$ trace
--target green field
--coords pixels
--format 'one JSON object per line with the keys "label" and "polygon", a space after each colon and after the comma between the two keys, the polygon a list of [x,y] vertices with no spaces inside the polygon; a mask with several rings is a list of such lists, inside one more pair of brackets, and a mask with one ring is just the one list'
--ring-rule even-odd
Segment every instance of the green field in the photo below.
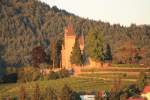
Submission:
{"label": "green field", "polygon": [[[0,95],[1,99],[3,97],[13,96],[17,96],[19,94],[20,88],[23,85],[25,87],[28,94],[29,95],[31,95],[33,92],[33,88],[34,88],[36,83],[38,83],[41,89],[47,88],[45,87],[51,87],[58,91],[59,93],[60,91],[64,85],[65,84],[69,85],[73,90],[78,91],[97,91],[101,89],[102,90],[109,90],[111,88],[112,84],[112,82],[110,81],[104,81],[100,79],[86,78],[79,78],[71,77],[69,78],[60,79],[56,80],[40,81],[33,82],[24,84],[20,83],[12,84],[1,84],[0,87]],[[40,90],[42,91],[44,90]]]}
{"label": "green field", "polygon": [[[39,86],[41,90],[40,89],[41,93],[46,87],[51,87],[53,88],[59,93],[64,85],[66,84],[70,86],[73,90],[78,91],[91,91],[106,90],[110,90],[112,87],[114,80],[115,79],[119,77],[121,77],[122,81],[123,81],[122,84],[123,86],[128,85],[131,83],[133,83],[134,82],[130,80],[132,80],[136,81],[138,79],[139,75],[140,72],[143,71],[147,73],[147,78],[150,79],[149,69],[143,68],[145,69],[137,68],[113,68],[99,69],[93,68],[91,69],[82,69],[82,73],[79,75],[75,77],[72,77],[60,79],[55,80],[39,81],[27,83],[23,83],[5,84],[0,84],[0,99],[5,97],[18,96],[20,91],[20,87],[23,86],[26,88],[26,91],[28,95],[32,95],[34,88],[36,84],[36,82]],[[104,80],[108,78],[111,80]]]}
{"label": "green field", "polygon": [[[112,87],[113,81],[104,81],[100,79],[96,78],[81,78],[75,77],[72,77],[68,78],[60,79],[56,80],[40,81],[32,82],[28,83],[24,83],[8,84],[1,84],[0,87],[0,98],[16,96],[18,96],[20,91],[20,87],[23,86],[26,88],[26,91],[28,95],[32,95],[34,87],[37,82],[40,87],[41,91],[42,91],[47,87],[51,87],[53,88],[59,93],[64,85],[66,84],[68,85],[74,90],[79,92],[80,91],[91,91],[106,90],[110,90]],[[130,83],[131,82],[124,82],[123,85],[126,85]]]}

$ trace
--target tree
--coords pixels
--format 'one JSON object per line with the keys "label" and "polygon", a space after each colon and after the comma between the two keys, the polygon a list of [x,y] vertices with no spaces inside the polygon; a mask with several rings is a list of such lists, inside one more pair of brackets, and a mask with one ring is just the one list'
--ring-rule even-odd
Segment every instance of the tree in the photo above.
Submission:
{"label": "tree", "polygon": [[105,60],[108,61],[112,61],[112,55],[111,48],[109,44],[107,44],[106,47],[105,56]]}
{"label": "tree", "polygon": [[31,53],[32,55],[32,63],[34,67],[39,67],[40,64],[45,62],[46,60],[46,54],[43,47],[42,46],[38,46],[34,48],[33,49]]}
{"label": "tree", "polygon": [[139,54],[138,52],[137,52],[134,57],[135,63],[139,64],[139,63],[142,58]]}
{"label": "tree", "polygon": [[71,64],[80,65],[82,64],[82,59],[81,56],[82,58],[81,54],[81,50],[80,49],[78,40],[76,40],[72,51],[71,54],[70,58]]}
{"label": "tree", "polygon": [[137,85],[135,84],[131,84],[126,88],[125,89],[125,93],[127,94],[127,98],[139,96],[141,92],[140,91]]}
{"label": "tree", "polygon": [[91,57],[93,60],[98,61],[102,61],[104,59],[103,46],[103,32],[101,31],[97,28],[92,28],[88,33],[86,37],[86,41],[85,44],[86,42],[86,47],[85,48],[86,52],[90,58]]}
{"label": "tree", "polygon": [[51,48],[50,53],[51,57],[53,66],[53,69],[55,67],[56,55],[56,50],[57,52],[56,46],[57,42],[56,38],[52,38],[50,41],[50,50]]}

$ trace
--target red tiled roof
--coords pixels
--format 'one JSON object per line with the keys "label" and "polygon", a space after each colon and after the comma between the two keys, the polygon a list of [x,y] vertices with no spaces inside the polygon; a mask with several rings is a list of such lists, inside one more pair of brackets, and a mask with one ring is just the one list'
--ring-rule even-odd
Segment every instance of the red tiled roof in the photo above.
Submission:
{"label": "red tiled roof", "polygon": [[143,92],[144,94],[149,93],[150,93],[150,86],[145,86]]}

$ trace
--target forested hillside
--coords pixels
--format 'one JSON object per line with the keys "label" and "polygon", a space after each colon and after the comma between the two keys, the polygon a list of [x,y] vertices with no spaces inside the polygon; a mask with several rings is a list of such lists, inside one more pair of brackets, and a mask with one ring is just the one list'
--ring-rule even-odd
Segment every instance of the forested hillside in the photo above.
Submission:
{"label": "forested hillside", "polygon": [[[133,24],[129,27],[125,27],[118,25],[111,25],[108,23],[81,18],[73,14],[66,12],[68,11],[61,10],[56,7],[51,7],[46,4],[41,2],[37,0],[0,0],[0,66],[23,66],[31,64],[31,52],[33,48],[37,46],[42,45],[47,55],[47,63],[51,63],[52,58],[56,59],[55,65],[59,65],[60,57],[61,45],[63,42],[64,27],[66,27],[69,16],[72,16],[72,22],[75,30],[77,34],[83,33],[85,36],[89,32],[90,28],[97,27],[100,29],[103,34],[104,38],[104,46],[109,45],[111,49],[112,54],[114,63],[143,63],[147,64],[150,63],[150,25],[142,25],[138,26]],[[53,48],[52,44],[54,44],[57,49]],[[51,51],[55,50],[55,52]]]}

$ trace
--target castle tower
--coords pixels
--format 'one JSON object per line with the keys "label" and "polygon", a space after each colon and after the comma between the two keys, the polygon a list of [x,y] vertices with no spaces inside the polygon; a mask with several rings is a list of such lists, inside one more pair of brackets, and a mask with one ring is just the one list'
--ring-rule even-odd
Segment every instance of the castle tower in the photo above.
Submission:
{"label": "castle tower", "polygon": [[71,23],[71,17],[70,19],[67,27],[65,27],[64,32],[64,45],[62,49],[62,67],[69,68],[71,67],[70,58],[73,46],[74,46],[76,37],[73,27],[73,25]]}
{"label": "castle tower", "polygon": [[82,54],[83,54],[84,46],[84,37],[83,32],[79,38],[80,49]]}

